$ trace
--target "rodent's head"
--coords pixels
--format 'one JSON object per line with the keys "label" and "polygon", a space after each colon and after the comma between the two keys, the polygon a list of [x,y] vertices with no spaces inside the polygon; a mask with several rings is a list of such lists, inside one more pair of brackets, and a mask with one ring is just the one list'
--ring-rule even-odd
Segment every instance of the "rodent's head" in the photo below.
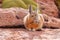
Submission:
{"label": "rodent's head", "polygon": [[35,9],[35,11],[33,11],[32,6],[31,4],[29,7],[29,13],[31,18],[33,18],[37,16],[38,14],[38,8]]}

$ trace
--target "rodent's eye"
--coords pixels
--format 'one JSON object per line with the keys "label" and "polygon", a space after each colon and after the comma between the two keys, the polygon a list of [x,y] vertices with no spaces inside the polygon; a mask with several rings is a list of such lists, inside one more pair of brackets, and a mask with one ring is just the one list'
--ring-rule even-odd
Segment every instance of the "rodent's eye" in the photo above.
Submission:
{"label": "rodent's eye", "polygon": [[36,15],[35,14],[35,16],[36,16]]}
{"label": "rodent's eye", "polygon": [[34,15],[30,16],[33,17],[33,16]]}
{"label": "rodent's eye", "polygon": [[33,13],[31,16],[32,17],[34,17]]}

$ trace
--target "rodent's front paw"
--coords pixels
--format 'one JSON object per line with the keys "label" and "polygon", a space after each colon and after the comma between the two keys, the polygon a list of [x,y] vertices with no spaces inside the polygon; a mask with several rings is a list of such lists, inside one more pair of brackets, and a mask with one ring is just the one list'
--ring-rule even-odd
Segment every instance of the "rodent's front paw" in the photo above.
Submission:
{"label": "rodent's front paw", "polygon": [[34,29],[27,29],[30,31],[37,31]]}

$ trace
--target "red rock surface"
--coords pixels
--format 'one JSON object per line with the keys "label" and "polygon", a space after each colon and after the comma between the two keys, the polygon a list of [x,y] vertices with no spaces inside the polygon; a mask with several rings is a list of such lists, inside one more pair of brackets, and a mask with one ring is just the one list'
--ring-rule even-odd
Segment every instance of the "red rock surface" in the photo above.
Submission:
{"label": "red rock surface", "polygon": [[43,11],[41,12],[50,16],[58,17],[58,9],[54,1],[56,0],[34,0],[37,1],[39,3],[40,7],[40,9]]}
{"label": "red rock surface", "polygon": [[42,31],[34,31],[36,32],[29,31],[25,29],[17,28],[13,29],[15,28],[8,29],[10,28],[7,28],[3,29],[5,28],[0,28],[0,40],[60,40],[60,29],[45,29]]}
{"label": "red rock surface", "polygon": [[8,8],[4,9],[0,8],[0,27],[3,26],[3,27],[7,26],[8,27],[13,26],[22,25],[23,23],[23,18],[27,15],[28,11],[26,9],[20,8]]}
{"label": "red rock surface", "polygon": [[[27,10],[25,10],[21,8],[10,8],[4,9],[0,8],[0,27],[3,26],[11,26],[15,25],[13,26],[18,25],[22,25],[23,21],[22,21],[25,15],[28,13]],[[25,14],[24,15],[24,13],[25,13]]]}

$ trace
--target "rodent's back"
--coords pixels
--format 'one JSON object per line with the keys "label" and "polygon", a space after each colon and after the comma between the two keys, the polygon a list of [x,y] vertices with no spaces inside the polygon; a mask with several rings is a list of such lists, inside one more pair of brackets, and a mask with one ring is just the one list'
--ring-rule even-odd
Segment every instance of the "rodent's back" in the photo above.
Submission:
{"label": "rodent's back", "polygon": [[39,14],[40,18],[39,28],[41,29],[42,28],[44,23],[44,19],[42,14]]}

